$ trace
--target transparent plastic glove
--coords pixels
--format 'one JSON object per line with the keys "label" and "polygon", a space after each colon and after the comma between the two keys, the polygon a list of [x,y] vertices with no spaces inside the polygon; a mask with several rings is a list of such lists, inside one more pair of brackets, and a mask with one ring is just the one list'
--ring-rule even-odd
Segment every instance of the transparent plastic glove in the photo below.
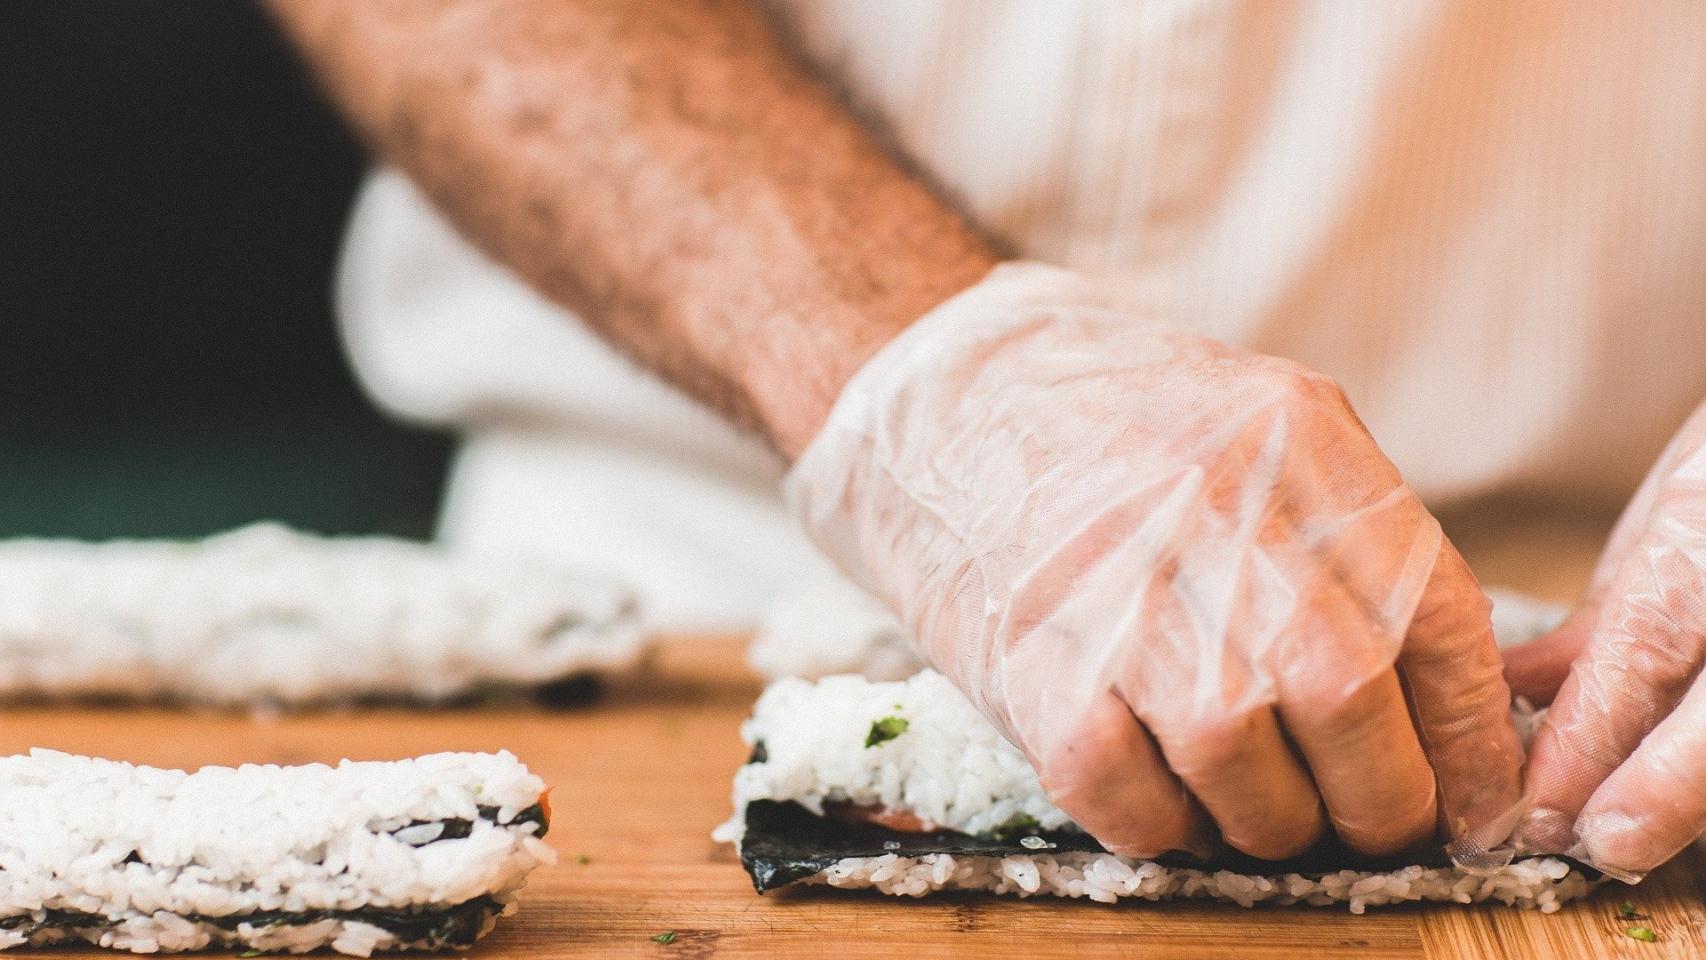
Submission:
{"label": "transparent plastic glove", "polygon": [[856,375],[786,481],[786,497],[817,542],[856,580],[893,606],[930,663],[954,680],[1034,763],[1054,801],[1112,850],[1136,856],[1205,848],[1212,824],[1234,848],[1275,859],[1303,851],[1331,825],[1353,848],[1394,851],[1433,834],[1439,814],[1435,770],[1448,822],[1460,828],[1516,802],[1521,755],[1484,599],[1470,572],[1329,381],[1296,365],[1167,329],[1121,309],[1076,275],[1035,264],[1012,264],[940,306],[883,349]]}
{"label": "transparent plastic glove", "polygon": [[1706,832],[1706,685],[1700,671],[1706,660],[1706,407],[1699,409],[1672,442],[1619,521],[1581,606],[1554,632],[1509,651],[1508,675],[1519,693],[1552,706],[1531,747],[1523,812],[1510,841],[1517,852],[1565,852],[1611,875],[1633,882]]}

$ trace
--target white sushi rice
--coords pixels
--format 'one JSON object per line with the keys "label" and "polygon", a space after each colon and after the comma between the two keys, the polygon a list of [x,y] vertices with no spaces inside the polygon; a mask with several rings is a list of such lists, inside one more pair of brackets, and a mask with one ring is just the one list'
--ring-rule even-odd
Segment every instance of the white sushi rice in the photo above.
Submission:
{"label": "white sushi rice", "polygon": [[[1046,830],[1077,829],[1068,816],[1048,800],[1035,772],[1024,758],[944,675],[926,669],[903,681],[875,682],[854,676],[833,676],[814,682],[797,679],[778,680],[763,692],[741,733],[748,744],[764,743],[767,762],[742,766],[735,777],[735,807],[740,811],[752,799],[793,801],[821,815],[827,801],[904,810],[917,816],[927,830],[946,829],[971,834],[989,833],[1020,816],[1032,817]],[[867,748],[865,742],[874,721],[891,716],[905,718],[908,730],[892,740]]]}
{"label": "white sushi rice", "polygon": [[[1081,829],[1049,800],[1028,763],[945,677],[927,669],[901,682],[875,682],[856,676],[832,676],[816,682],[787,678],[769,686],[742,731],[749,745],[764,744],[765,761],[742,766],[734,781],[734,817],[715,831],[716,839],[741,844],[746,804],[756,800],[790,801],[821,815],[830,802],[884,808],[914,814],[926,828],[985,835],[1028,816],[1045,831]],[[1522,860],[1487,875],[1418,865],[1383,873],[1344,871],[1321,875],[1254,876],[1225,871],[1176,868],[1106,853],[1045,853],[1003,857],[937,854],[913,858],[896,855],[845,859],[801,882],[916,896],[942,890],[978,890],[1023,896],[1046,894],[1111,902],[1121,899],[1211,898],[1242,904],[1345,904],[1356,914],[1369,906],[1420,900],[1465,903],[1490,900],[1549,912],[1592,889],[1589,879],[1562,859]],[[906,731],[885,742],[865,746],[874,723],[888,716],[907,720]]]}
{"label": "white sushi rice", "polygon": [[1491,901],[1553,913],[1566,901],[1586,895],[1594,886],[1579,872],[1555,858],[1522,861],[1482,877],[1454,869],[1411,866],[1383,874],[1345,870],[1323,875],[1256,876],[1221,870],[1184,869],[1103,853],[1064,853],[1056,855],[994,857],[939,854],[910,858],[895,855],[844,859],[802,882],[851,889],[872,888],[889,895],[916,897],[943,890],[967,890],[1019,896],[1048,895],[1113,903],[1122,900],[1212,899],[1250,907],[1260,903],[1323,906],[1345,904],[1352,913],[1362,914],[1368,907],[1410,902],[1445,902],[1465,904]]}
{"label": "white sushi rice", "polygon": [[[531,869],[556,861],[536,822],[510,822],[539,801],[546,787],[510,754],[438,754],[395,762],[344,762],[339,765],[211,767],[185,773],[39,750],[0,759],[0,948],[75,939],[139,953],[230,946],[298,952],[324,946],[361,957],[377,950],[429,945],[402,941],[384,928],[352,918],[318,917],[307,923],[239,923],[246,914],[442,909],[487,896],[507,910]],[[54,911],[97,915],[103,922],[30,931]],[[466,837],[436,839],[446,819],[472,824]]]}
{"label": "white sushi rice", "polygon": [[536,686],[583,672],[624,668],[638,661],[645,643],[633,596],[623,587],[538,559],[464,556],[417,543],[387,538],[322,538],[262,523],[198,542],[16,540],[0,542],[0,696],[166,698],[233,705],[261,703],[296,704],[374,696],[438,701],[485,687]]}

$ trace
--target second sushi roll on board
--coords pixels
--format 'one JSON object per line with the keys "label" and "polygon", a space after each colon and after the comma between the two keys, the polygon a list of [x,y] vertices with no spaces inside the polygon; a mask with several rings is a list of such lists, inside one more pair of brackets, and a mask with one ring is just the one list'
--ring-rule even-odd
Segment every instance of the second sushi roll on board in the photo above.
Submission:
{"label": "second sushi roll on board", "polygon": [[40,750],[0,759],[0,949],[79,941],[140,954],[220,947],[267,952],[300,952],[324,947],[359,957],[386,950],[435,950],[470,946],[512,908],[531,870],[556,858],[542,838],[550,823],[545,784],[510,754],[443,753],[395,762],[344,762],[339,765],[208,767],[192,772],[159,769]]}
{"label": "second sushi roll on board", "polygon": [[579,700],[586,694],[582,678],[635,667],[649,646],[633,593],[610,580],[533,556],[487,557],[386,537],[321,537],[262,522],[200,541],[137,540],[90,543],[62,540],[0,540],[0,699],[58,700],[88,698],[246,705],[298,706],[373,699],[441,703],[488,693],[543,690],[554,699]]}

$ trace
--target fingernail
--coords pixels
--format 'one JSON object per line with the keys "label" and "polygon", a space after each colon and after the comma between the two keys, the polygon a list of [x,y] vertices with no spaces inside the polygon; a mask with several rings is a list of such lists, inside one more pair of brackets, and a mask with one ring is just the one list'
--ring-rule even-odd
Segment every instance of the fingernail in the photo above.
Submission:
{"label": "fingernail", "polygon": [[1583,814],[1575,826],[1577,843],[1570,854],[1604,873],[1625,882],[1636,882],[1655,866],[1678,851],[1654,848],[1652,832],[1647,830],[1634,818],[1618,813]]}
{"label": "fingernail", "polygon": [[1511,834],[1509,844],[1520,853],[1556,854],[1565,852],[1576,844],[1573,819],[1560,811],[1545,809],[1534,809],[1525,814]]}

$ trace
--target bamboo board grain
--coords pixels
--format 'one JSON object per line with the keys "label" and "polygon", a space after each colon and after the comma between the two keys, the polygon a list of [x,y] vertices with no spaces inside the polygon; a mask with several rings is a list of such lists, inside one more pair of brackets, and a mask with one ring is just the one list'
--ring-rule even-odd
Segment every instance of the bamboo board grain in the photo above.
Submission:
{"label": "bamboo board grain", "polygon": [[[605,700],[590,708],[556,712],[531,708],[423,711],[371,709],[273,717],[147,709],[40,708],[0,712],[0,753],[41,746],[162,765],[192,767],[210,763],[334,761],[339,758],[388,759],[437,750],[513,750],[554,785],[551,841],[563,861],[538,873],[522,896],[522,908],[473,952],[481,960],[563,956],[681,958],[833,955],[838,959],[950,956],[1245,958],[1599,957],[1666,958],[1706,955],[1706,862],[1691,852],[1632,891],[1617,889],[1549,916],[1500,908],[1400,908],[1354,917],[1340,909],[1232,907],[1189,903],[1105,906],[1084,902],[960,897],[916,902],[823,891],[756,896],[730,850],[711,843],[708,834],[728,814],[730,775],[745,755],[737,731],[760,685],[744,669],[739,638],[700,638],[668,640],[649,675],[614,684]],[[1549,542],[1544,564],[1523,551],[1478,560],[1474,534],[1459,537],[1487,579],[1566,599],[1586,574],[1595,537],[1571,535]],[[1615,906],[1626,897],[1639,905],[1663,940],[1649,945],[1625,937]],[[56,958],[112,956],[95,951],[55,950]],[[652,935],[673,930],[678,937],[668,946],[651,942]],[[1509,545],[1509,535],[1494,532],[1488,543]]]}

